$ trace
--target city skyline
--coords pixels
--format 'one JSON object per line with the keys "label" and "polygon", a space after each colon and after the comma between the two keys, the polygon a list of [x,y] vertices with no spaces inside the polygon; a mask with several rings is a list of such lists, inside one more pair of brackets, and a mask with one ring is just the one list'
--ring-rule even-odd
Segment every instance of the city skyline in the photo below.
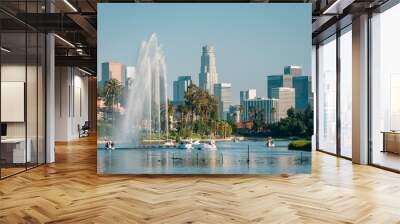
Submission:
{"label": "city skyline", "polygon": [[[291,15],[311,17],[309,5],[300,5],[294,8],[287,4],[269,5],[259,4],[255,5],[251,4],[198,4],[194,5],[186,4],[178,4],[172,7],[165,5],[129,5],[119,4],[115,6],[99,7],[99,13],[105,16],[99,17],[99,24],[106,29],[99,30],[99,50],[98,59],[100,63],[110,61],[117,61],[129,67],[136,64],[137,53],[141,42],[146,39],[153,33],[157,33],[161,45],[166,57],[168,84],[168,97],[172,99],[173,82],[178,76],[190,75],[195,84],[198,85],[201,61],[202,46],[211,45],[215,47],[216,62],[218,77],[218,82],[227,82],[232,83],[233,104],[239,104],[239,92],[244,89],[255,88],[262,97],[266,95],[265,76],[271,74],[282,74],[284,65],[302,65],[305,74],[310,74],[311,58],[303,57],[311,53],[311,40],[307,34],[311,27],[307,20],[294,20]],[[120,25],[118,21],[131,21],[128,28]],[[273,24],[272,20],[280,19],[281,25]],[[203,11],[207,11],[208,16],[204,17]],[[220,14],[223,6],[225,14]],[[97,73],[101,74],[100,66]],[[112,17],[106,16],[112,13]],[[142,24],[143,19],[147,22]]]}
{"label": "city skyline", "polygon": [[[280,75],[266,75],[267,85],[267,90],[265,94],[257,94],[257,89],[252,89],[240,90],[238,96],[233,95],[231,91],[230,92],[230,104],[225,106],[225,112],[227,112],[229,106],[242,105],[244,100],[257,98],[270,99],[274,98],[277,99],[281,99],[275,94],[271,94],[274,87],[283,87],[285,88],[293,86],[295,82],[299,83],[299,79],[303,80],[298,88],[302,88],[305,90],[301,90],[301,96],[296,96],[296,102],[297,107],[293,105],[294,109],[298,107],[303,111],[309,103],[309,94],[311,94],[310,84],[311,76],[307,75],[302,75],[302,67],[297,65],[292,65],[288,66],[284,66],[284,72]],[[102,62],[102,71],[100,83],[109,80],[109,76],[120,81],[122,86],[125,86],[126,82],[130,82],[134,81],[136,75],[134,66],[127,66],[118,62]],[[180,75],[176,80],[172,80],[172,95],[167,98],[175,104],[180,104],[184,102],[184,95],[190,85],[196,84],[190,75]],[[218,82],[218,80],[214,80],[213,87],[213,93],[209,93],[218,98],[220,97],[214,92],[217,85],[224,85],[228,84],[230,89],[232,88],[231,83]],[[117,65],[117,72],[109,70],[105,71],[104,68],[108,69],[111,64]],[[295,74],[287,73],[287,68],[295,67]],[[271,78],[273,79],[280,78],[281,80],[277,82],[275,81],[271,82]],[[206,87],[197,86],[208,92]],[[239,100],[239,104],[237,104],[235,100],[237,96]],[[297,101],[301,100],[300,105]],[[132,77],[132,80],[128,79]],[[200,79],[198,83],[201,83]],[[103,80],[105,78],[108,80]]]}

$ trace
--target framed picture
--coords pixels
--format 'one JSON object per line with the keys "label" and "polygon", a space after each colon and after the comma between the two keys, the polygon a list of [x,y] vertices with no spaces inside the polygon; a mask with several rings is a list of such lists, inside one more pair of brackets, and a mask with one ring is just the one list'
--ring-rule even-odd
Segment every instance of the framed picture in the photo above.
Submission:
{"label": "framed picture", "polygon": [[98,173],[103,174],[260,174],[311,173],[311,137],[313,133],[313,108],[311,84],[311,4],[253,4],[245,3],[197,4],[99,4],[98,17]]}

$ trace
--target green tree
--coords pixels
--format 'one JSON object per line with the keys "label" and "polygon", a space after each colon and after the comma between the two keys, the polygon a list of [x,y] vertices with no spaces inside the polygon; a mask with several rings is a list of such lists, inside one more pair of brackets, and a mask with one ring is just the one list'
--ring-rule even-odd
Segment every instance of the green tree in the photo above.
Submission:
{"label": "green tree", "polygon": [[202,135],[208,135],[212,134],[216,136],[218,127],[216,123],[218,116],[218,102],[216,98],[207,92],[193,84],[190,85],[185,93],[185,99],[183,104],[179,105],[176,109],[176,115],[178,116],[176,128],[180,134],[184,134],[183,132],[179,132],[181,130],[187,133],[186,129],[190,129],[193,134]]}
{"label": "green tree", "polygon": [[178,131],[182,129],[186,128],[187,122],[188,109],[186,105],[184,103],[183,105],[179,105],[177,108],[177,112],[179,113],[179,120],[178,125],[177,127]]}
{"label": "green tree", "polygon": [[250,115],[250,121],[254,122],[253,123],[253,131],[258,132],[262,132],[265,128],[265,116],[264,111],[260,110],[255,107],[251,107],[250,110],[249,117]]}
{"label": "green tree", "polygon": [[272,107],[271,111],[272,113],[273,121],[277,121],[278,120],[277,115],[277,109],[274,107]]}
{"label": "green tree", "polygon": [[195,113],[195,107],[197,99],[197,87],[193,84],[188,87],[186,92],[185,93],[185,105],[190,114],[190,124],[191,128],[193,128],[193,124]]}
{"label": "green tree", "polygon": [[101,98],[105,97],[104,88],[105,87],[103,87],[99,85],[98,84],[97,91],[97,97],[103,97]]}
{"label": "green tree", "polygon": [[295,109],[292,107],[290,107],[287,111],[287,115],[289,118],[293,118],[295,115]]}
{"label": "green tree", "polygon": [[176,108],[171,101],[168,101],[168,115],[169,123],[168,121],[169,127],[170,130],[174,122],[174,118],[173,120],[175,114]]}
{"label": "green tree", "polygon": [[109,107],[109,111],[111,111],[112,117],[112,121],[114,124],[114,109],[116,105],[118,105],[119,100],[122,92],[122,86],[120,82],[116,79],[111,79],[105,82],[104,90],[104,93],[106,101],[106,105]]}

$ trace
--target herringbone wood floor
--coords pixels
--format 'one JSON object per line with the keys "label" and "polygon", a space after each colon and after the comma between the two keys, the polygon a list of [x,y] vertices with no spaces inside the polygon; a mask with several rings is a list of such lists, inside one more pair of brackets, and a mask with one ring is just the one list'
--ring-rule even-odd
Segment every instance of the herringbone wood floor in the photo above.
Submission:
{"label": "herringbone wood floor", "polygon": [[353,165],[348,161],[318,152],[313,153],[313,171],[312,175],[276,176],[97,176],[96,171],[96,151],[94,138],[88,138],[67,144],[57,144],[56,163],[40,167],[7,179],[0,181],[0,223],[214,223],[366,223],[400,223],[400,175],[368,166]]}

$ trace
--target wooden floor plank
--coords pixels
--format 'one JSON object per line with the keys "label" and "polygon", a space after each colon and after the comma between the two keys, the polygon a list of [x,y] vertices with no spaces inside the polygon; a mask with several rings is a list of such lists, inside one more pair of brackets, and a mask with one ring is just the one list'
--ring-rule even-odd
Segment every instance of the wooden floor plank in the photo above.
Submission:
{"label": "wooden floor plank", "polygon": [[0,181],[0,223],[212,223],[400,223],[400,175],[372,167],[355,165],[348,161],[318,152],[313,153],[312,175],[275,176],[259,175],[197,176],[193,175],[179,176],[148,176],[111,175],[101,176],[96,174],[96,138],[90,137],[69,143],[56,144],[56,163],[42,166]]}

